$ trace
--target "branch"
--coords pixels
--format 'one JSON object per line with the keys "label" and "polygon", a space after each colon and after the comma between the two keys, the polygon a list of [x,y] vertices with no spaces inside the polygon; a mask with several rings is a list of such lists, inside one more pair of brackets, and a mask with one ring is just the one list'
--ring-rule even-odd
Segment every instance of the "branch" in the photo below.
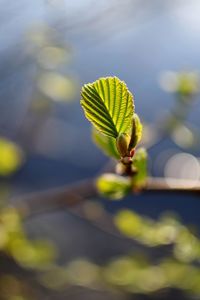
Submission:
{"label": "branch", "polygon": [[177,179],[173,178],[152,177],[149,177],[147,183],[147,184],[144,190],[154,192],[171,192],[176,193],[174,192],[183,193],[187,193],[200,194],[200,181],[194,180]]}
{"label": "branch", "polygon": [[[95,179],[89,179],[87,180],[81,181],[74,184],[54,189],[46,190],[48,191],[39,192],[21,196],[11,199],[13,204],[20,212],[24,217],[28,217],[33,215],[62,209],[63,208],[71,208],[81,203],[87,199],[97,196],[98,192],[95,185]],[[149,177],[147,181],[146,187],[141,192],[168,192],[200,194],[200,182],[188,180],[164,178],[153,177]],[[133,195],[135,192],[133,189]]]}
{"label": "branch", "polygon": [[88,199],[96,196],[97,192],[95,184],[95,180],[91,179],[81,181],[74,184],[52,189],[47,190],[42,192],[38,192],[27,194],[13,198],[11,201],[21,214],[22,216],[26,218],[31,216],[37,214],[45,213],[51,211],[59,210],[63,208],[71,208]]}

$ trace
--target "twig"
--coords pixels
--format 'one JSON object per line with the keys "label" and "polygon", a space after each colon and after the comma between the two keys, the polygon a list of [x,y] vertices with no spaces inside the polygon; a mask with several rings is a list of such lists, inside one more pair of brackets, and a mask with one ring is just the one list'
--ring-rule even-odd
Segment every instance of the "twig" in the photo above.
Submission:
{"label": "twig", "polygon": [[187,193],[200,194],[200,181],[194,180],[177,179],[171,178],[165,178],[153,177],[149,177],[147,183],[145,190],[153,192],[170,192]]}
{"label": "twig", "polygon": [[26,218],[36,214],[39,214],[64,208],[71,208],[87,199],[97,196],[97,191],[95,186],[95,182],[92,178],[87,180],[81,181],[74,184],[65,186],[58,188],[51,189],[41,192],[32,193],[25,195],[19,196],[11,199],[11,201],[21,214],[22,216]]}
{"label": "twig", "polygon": [[[87,199],[97,196],[98,192],[95,185],[95,179],[89,179],[84,181],[78,182],[72,185],[66,186],[37,193],[34,193],[17,197],[12,200],[13,205],[19,210],[24,217],[28,217],[32,215],[43,213],[60,209],[65,208],[71,208]],[[151,192],[171,192],[185,193],[200,194],[200,182],[189,180],[167,178],[149,177],[146,186],[142,191]],[[135,192],[133,189],[133,193]]]}

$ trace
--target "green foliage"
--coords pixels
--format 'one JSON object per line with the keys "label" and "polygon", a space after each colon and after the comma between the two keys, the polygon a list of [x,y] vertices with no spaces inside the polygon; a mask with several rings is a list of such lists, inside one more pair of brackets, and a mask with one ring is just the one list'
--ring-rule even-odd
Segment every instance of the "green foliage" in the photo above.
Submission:
{"label": "green foliage", "polygon": [[129,145],[129,151],[134,148],[135,148],[136,145],[140,142],[142,135],[142,129],[143,129],[142,125],[140,121],[140,119],[136,113],[135,112],[133,116],[131,138]]}
{"label": "green foliage", "polygon": [[[103,152],[110,156],[120,160],[118,166],[122,167],[120,172],[117,171],[119,175],[111,174],[104,174],[97,179],[97,188],[101,195],[113,199],[120,199],[127,195],[131,188],[140,189],[145,185],[147,176],[147,156],[144,149],[139,149],[134,156],[136,146],[140,140],[142,135],[142,125],[138,116],[134,112],[133,96],[129,91],[125,83],[121,81],[116,77],[109,77],[105,78],[101,78],[94,82],[84,85],[82,89],[81,96],[82,96],[81,103],[86,116],[92,124],[94,126],[92,132],[93,139],[99,148],[103,150]],[[119,176],[121,175],[128,175],[128,177]]]}
{"label": "green foliage", "polygon": [[103,134],[100,131],[96,130],[93,126],[92,131],[92,136],[93,140],[98,147],[107,155],[116,159],[120,159],[120,156],[117,150],[116,145],[115,139],[113,137],[107,136]]}
{"label": "green foliage", "polygon": [[82,97],[81,102],[81,106],[82,106],[86,116],[91,123],[93,124],[95,128],[104,134],[113,138],[117,138],[120,133],[129,133],[131,126],[132,118],[134,111],[133,97],[127,87],[125,83],[116,77],[108,77],[106,78],[101,78],[96,81],[92,83],[89,83],[83,86],[81,94]]}
{"label": "green foliage", "polygon": [[108,173],[106,174],[104,174],[99,177],[96,182],[97,188],[100,194],[105,197],[108,198],[115,200],[118,200],[126,196],[129,192],[131,188],[131,183],[130,178],[126,177],[123,177],[119,175]]}
{"label": "green foliage", "polygon": [[199,90],[199,75],[194,72],[180,72],[177,76],[177,93],[184,96],[189,96],[194,94],[198,92]]}
{"label": "green foliage", "polygon": [[86,258],[78,258],[61,267],[55,267],[42,273],[40,276],[40,281],[43,286],[54,290],[68,288],[71,286],[80,286],[93,289],[95,288],[99,291],[105,291],[105,287],[111,289],[115,294],[120,291],[130,298],[134,298],[129,294],[135,294],[138,299],[138,294],[147,295],[147,299],[161,299],[163,290],[165,299],[170,299],[170,295],[166,298],[169,287],[179,289],[190,294],[191,296],[183,299],[199,299],[200,287],[199,285],[200,271],[197,265],[188,264],[180,262],[173,258],[162,258],[153,263],[149,263],[149,258],[145,256],[142,252],[138,255],[133,254],[131,255],[122,255],[114,258],[105,264],[98,265]]}
{"label": "green foliage", "polygon": [[54,258],[55,254],[55,250],[53,246],[49,243],[45,241],[38,241],[40,240],[33,241],[29,241],[24,230],[21,218],[18,211],[12,207],[8,207],[1,210],[0,215],[0,253],[2,252],[12,257],[19,265],[23,267],[34,268],[40,268],[48,266]]}
{"label": "green foliage", "polygon": [[181,102],[191,102],[192,99],[194,95],[198,93],[200,89],[200,79],[199,75],[196,71],[186,72],[184,71],[180,72],[166,71],[161,75],[160,82],[163,89],[169,92],[176,93],[176,94]]}
{"label": "green foliage", "polygon": [[63,102],[72,100],[75,94],[76,86],[74,80],[68,76],[69,77],[60,74],[56,72],[48,71],[47,72],[43,72],[38,78],[38,82],[37,83],[39,91],[45,96],[51,99],[51,100],[60,102],[65,101]]}
{"label": "green foliage", "polygon": [[115,215],[114,220],[115,224],[120,231],[122,233],[126,236],[134,239],[143,244],[147,246],[154,247],[172,244],[172,253],[175,258],[180,262],[187,263],[196,261],[200,261],[200,240],[185,226],[172,216],[166,215],[161,216],[159,220],[155,221],[147,217],[143,217],[139,215],[133,211],[126,209],[121,210]]}
{"label": "green foliage", "polygon": [[[84,257],[73,260],[63,266],[54,266],[49,270],[45,270],[40,275],[40,280],[41,284],[48,288],[57,289],[69,288],[71,286],[80,286],[88,288],[96,288],[101,291],[105,291],[105,286],[110,289],[124,293],[130,297],[135,294],[135,298],[140,294],[145,294],[153,298],[160,297],[159,291],[165,291],[166,297],[168,290],[175,288],[191,294],[189,298],[199,299],[200,289],[199,283],[200,275],[199,263],[200,257],[200,242],[195,234],[180,222],[175,216],[168,213],[160,216],[158,220],[153,220],[148,217],[142,216],[131,210],[124,209],[117,212],[114,216],[114,223],[123,235],[138,242],[138,248],[128,254],[113,257],[104,264],[98,265]],[[157,247],[158,255],[152,255],[152,247]]]}
{"label": "green foliage", "polygon": [[3,176],[8,176],[14,173],[15,171],[19,169],[23,162],[24,156],[23,158],[23,153],[19,146],[13,142],[3,137],[0,137],[0,175]]}
{"label": "green foliage", "polygon": [[147,153],[145,149],[143,148],[139,148],[136,152],[134,157],[133,158],[133,166],[136,170],[136,172],[132,178],[132,186],[137,189],[143,188],[145,186],[147,178]]}

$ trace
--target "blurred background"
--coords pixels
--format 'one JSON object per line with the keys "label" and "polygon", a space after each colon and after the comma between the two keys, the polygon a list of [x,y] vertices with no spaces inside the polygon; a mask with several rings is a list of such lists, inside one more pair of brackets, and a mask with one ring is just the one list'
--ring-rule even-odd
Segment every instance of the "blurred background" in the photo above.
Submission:
{"label": "blurred background", "polygon": [[[200,243],[198,239],[200,201],[196,195],[158,194],[144,194],[128,197],[122,201],[114,202],[99,198],[85,203],[85,216],[80,217],[68,210],[42,214],[29,218],[22,225],[20,218],[12,208],[8,208],[9,199],[30,192],[36,192],[73,183],[79,180],[94,177],[102,171],[102,166],[109,164],[108,160],[92,141],[90,124],[85,118],[80,105],[80,88],[85,83],[92,82],[103,76],[116,76],[125,81],[134,95],[136,110],[145,125],[142,143],[149,151],[149,174],[156,176],[190,179],[198,182],[200,178],[200,93],[199,61],[200,45],[200,4],[198,0],[156,0],[152,1],[138,0],[112,0],[108,1],[80,0],[73,1],[61,0],[10,1],[0,0],[0,29],[1,35],[0,56],[0,205],[2,213],[0,219],[0,244],[1,254],[0,281],[1,299],[94,299],[147,299],[156,297],[163,299],[190,299],[200,296],[199,282],[200,274],[198,267],[200,255]],[[112,214],[124,236],[109,233],[109,228],[102,230],[94,226],[92,221],[102,214]],[[138,228],[142,224],[146,224],[140,232],[129,232],[123,220],[129,220],[128,227]],[[174,254],[176,260],[158,261],[164,255],[168,256]],[[189,271],[193,276],[190,283],[185,281]],[[133,269],[139,282],[132,276]],[[151,277],[163,279],[151,281]],[[175,248],[171,249],[171,243],[175,243]],[[152,250],[155,245],[160,250]],[[148,232],[151,227],[154,232]]]}

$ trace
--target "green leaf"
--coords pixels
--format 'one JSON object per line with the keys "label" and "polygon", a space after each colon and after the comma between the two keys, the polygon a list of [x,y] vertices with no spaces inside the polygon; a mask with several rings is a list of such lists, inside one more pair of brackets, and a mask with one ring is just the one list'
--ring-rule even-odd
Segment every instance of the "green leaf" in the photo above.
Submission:
{"label": "green leaf", "polygon": [[86,118],[92,123],[95,128],[104,134],[111,137],[117,138],[120,133],[128,133],[132,125],[132,120],[134,109],[133,97],[126,85],[123,81],[116,77],[108,77],[104,78],[101,78],[94,82],[84,85],[81,92],[81,105],[85,113]]}
{"label": "green leaf", "polygon": [[142,131],[143,127],[140,121],[140,120],[139,116],[135,113],[134,113],[132,122],[132,126],[131,139],[129,145],[129,149],[128,149],[129,151],[134,148],[135,148],[136,145],[140,142],[142,135]]}
{"label": "green leaf", "polygon": [[98,147],[107,155],[116,159],[120,159],[120,156],[117,150],[116,145],[115,139],[112,137],[104,135],[93,127],[92,132],[92,136],[93,140]]}
{"label": "green leaf", "polygon": [[114,217],[114,222],[118,229],[125,235],[131,238],[138,238],[143,230],[144,226],[144,220],[140,215],[136,213],[132,210],[126,209],[120,209],[122,210],[118,211]]}
{"label": "green leaf", "polygon": [[0,137],[0,176],[8,176],[12,174],[20,168],[23,163],[24,159],[23,152],[21,148],[16,144],[10,140],[7,139],[3,137]]}
{"label": "green leaf", "polygon": [[133,166],[136,170],[137,172],[132,178],[132,183],[133,187],[138,188],[142,188],[145,186],[147,179],[147,153],[145,149],[143,148],[139,148],[135,154],[135,155],[133,159]]}
{"label": "green leaf", "polygon": [[126,177],[124,177],[110,173],[105,173],[107,174],[104,174],[97,179],[96,184],[98,190],[101,195],[107,198],[113,199],[114,200],[118,200],[126,196],[129,192],[131,188],[131,183],[130,178]]}

